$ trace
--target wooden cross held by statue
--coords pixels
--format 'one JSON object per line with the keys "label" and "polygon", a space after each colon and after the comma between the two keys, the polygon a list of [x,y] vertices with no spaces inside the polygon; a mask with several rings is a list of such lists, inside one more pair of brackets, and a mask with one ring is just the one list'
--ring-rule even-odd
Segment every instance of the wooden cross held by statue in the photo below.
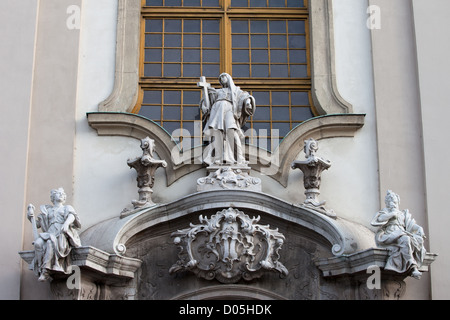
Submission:
{"label": "wooden cross held by statue", "polygon": [[197,83],[197,86],[201,88],[203,93],[205,105],[209,111],[211,107],[208,92],[208,87],[209,89],[211,85],[210,84],[206,82],[206,78],[205,76],[201,76],[200,78],[200,82]]}

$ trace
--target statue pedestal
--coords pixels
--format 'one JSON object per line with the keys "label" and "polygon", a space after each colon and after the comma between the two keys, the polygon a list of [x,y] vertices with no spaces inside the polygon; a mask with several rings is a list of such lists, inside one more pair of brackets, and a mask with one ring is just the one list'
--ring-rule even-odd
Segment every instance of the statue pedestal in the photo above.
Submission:
{"label": "statue pedestal", "polygon": [[261,179],[250,176],[251,167],[243,165],[215,165],[217,164],[206,167],[208,176],[197,180],[197,191],[222,190],[226,189],[235,190],[262,191],[261,183]]}

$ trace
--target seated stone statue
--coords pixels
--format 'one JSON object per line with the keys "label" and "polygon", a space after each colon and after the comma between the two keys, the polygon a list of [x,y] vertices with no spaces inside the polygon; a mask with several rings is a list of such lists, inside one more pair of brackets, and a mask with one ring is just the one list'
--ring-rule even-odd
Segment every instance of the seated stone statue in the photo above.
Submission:
{"label": "seated stone statue", "polygon": [[[35,255],[31,266],[41,282],[50,278],[49,271],[59,271],[67,274],[70,263],[70,253],[72,248],[81,246],[78,230],[81,226],[79,218],[73,207],[69,205],[64,205],[66,198],[66,194],[62,188],[51,190],[51,201],[54,205],[44,205],[40,206],[41,213],[35,220],[35,207],[31,204],[28,206],[27,217],[33,224]],[[37,234],[37,228],[41,228],[43,232]]]}
{"label": "seated stone statue", "polygon": [[389,189],[385,198],[386,207],[376,214],[371,223],[374,226],[379,227],[376,237],[377,245],[388,248],[390,253],[384,270],[391,270],[400,273],[404,273],[408,272],[413,277],[417,279],[421,278],[421,272],[418,270],[422,264],[426,251],[424,247],[424,241],[425,235],[422,227],[416,224],[408,210],[399,210],[400,197]]}

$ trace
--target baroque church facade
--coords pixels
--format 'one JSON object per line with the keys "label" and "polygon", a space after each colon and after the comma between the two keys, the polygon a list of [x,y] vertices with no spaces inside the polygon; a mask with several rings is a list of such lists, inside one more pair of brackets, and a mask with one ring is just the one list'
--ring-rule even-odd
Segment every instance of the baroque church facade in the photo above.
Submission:
{"label": "baroque church facade", "polygon": [[1,145],[3,150],[1,203],[6,207],[2,228],[1,299],[131,299],[136,300],[205,299],[348,300],[371,299],[448,299],[448,217],[443,206],[449,179],[442,165],[450,156],[445,148],[447,72],[447,0],[402,0],[95,0],[3,1],[0,5],[2,46],[0,56],[2,95]]}

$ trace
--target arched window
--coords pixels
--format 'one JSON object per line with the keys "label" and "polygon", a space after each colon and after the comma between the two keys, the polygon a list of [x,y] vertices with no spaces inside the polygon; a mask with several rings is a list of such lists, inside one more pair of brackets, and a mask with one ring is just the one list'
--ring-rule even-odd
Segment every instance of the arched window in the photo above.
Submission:
{"label": "arched window", "polygon": [[[276,145],[290,131],[302,122],[315,116],[311,95],[311,79],[309,41],[309,14],[307,1],[301,0],[143,0],[141,11],[141,46],[139,80],[139,97],[132,112],[148,118],[161,126],[186,148],[202,144],[202,118],[198,106],[202,93],[196,85],[200,76],[206,76],[208,82],[217,87],[219,73],[228,72],[243,90],[249,91],[256,99],[257,111],[243,129],[248,135],[247,143],[256,145],[261,139],[278,135],[279,139],[271,142]],[[271,150],[271,144],[262,145]]]}
{"label": "arched window", "polygon": [[[353,106],[342,98],[337,89],[335,67],[334,36],[332,0],[163,0],[118,0],[116,63],[114,87],[110,96],[98,104],[98,112],[87,113],[88,123],[100,135],[117,135],[141,139],[147,135],[156,140],[162,159],[173,159],[166,169],[169,185],[182,176],[198,169],[201,165],[195,162],[202,148],[193,148],[191,152],[183,152],[201,144],[201,117],[198,107],[201,93],[196,85],[202,73],[214,87],[220,86],[217,79],[220,72],[225,71],[233,75],[236,84],[256,97],[257,111],[244,130],[254,128],[261,139],[263,130],[278,129],[281,137],[292,129],[277,149],[272,148],[276,162],[276,173],[270,175],[286,187],[291,163],[302,149],[304,138],[322,139],[333,137],[352,137],[364,124],[364,115],[353,113]],[[173,158],[174,140],[167,133],[172,134],[174,128],[186,129],[178,132],[187,135],[173,138],[183,143],[182,157]],[[252,169],[258,170],[274,162],[258,151],[257,163],[252,165]],[[249,144],[255,145],[254,137],[250,135]],[[314,115],[323,116],[302,122]]]}

